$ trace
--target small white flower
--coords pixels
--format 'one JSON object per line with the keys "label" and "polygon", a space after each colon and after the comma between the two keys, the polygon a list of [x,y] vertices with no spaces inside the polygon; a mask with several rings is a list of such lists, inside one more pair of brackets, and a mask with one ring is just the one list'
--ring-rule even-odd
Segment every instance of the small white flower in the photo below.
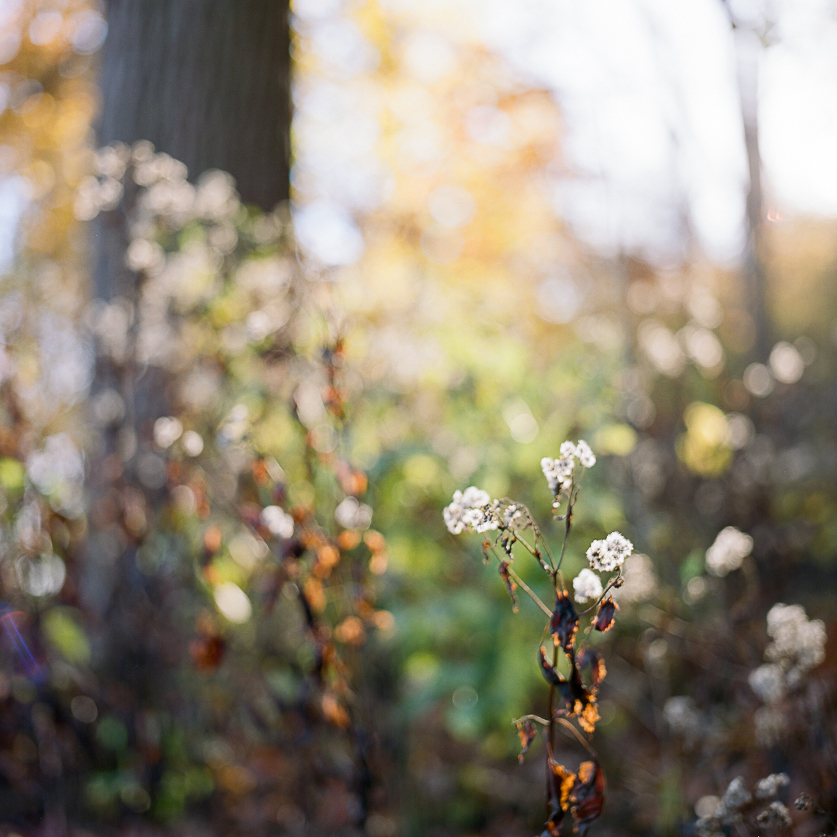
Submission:
{"label": "small white flower", "polygon": [[577,577],[573,580],[574,596],[576,601],[580,603],[590,600],[596,600],[602,595],[603,589],[601,581],[597,575],[589,569],[586,568],[581,570]]}
{"label": "small white flower", "polygon": [[583,440],[579,440],[575,448],[575,454],[584,468],[591,468],[596,462],[596,458],[588,444]]}
{"label": "small white flower", "polygon": [[492,501],[488,493],[471,485],[464,493],[458,490],[454,493],[452,503],[445,508],[443,514],[446,525],[449,531],[454,534],[458,534],[467,529],[474,529],[478,531],[486,531],[492,528],[497,528],[496,519],[493,526],[487,524],[491,522],[489,515],[484,512],[485,507],[490,505]]}
{"label": "small white flower", "polygon": [[713,543],[706,552],[706,567],[711,574],[721,578],[740,567],[744,558],[751,553],[753,546],[753,539],[748,535],[729,525],[719,533]]}
{"label": "small white flower", "polygon": [[727,816],[736,812],[748,804],[752,799],[751,794],[747,791],[742,777],[739,776],[731,781],[724,795],[721,800],[716,816]]}
{"label": "small white flower", "polygon": [[615,568],[621,567],[627,557],[633,553],[633,543],[618,532],[611,532],[606,539],[607,548],[610,553]]}
{"label": "small white flower", "polygon": [[262,511],[261,517],[264,524],[273,535],[284,539],[288,539],[293,535],[294,529],[294,521],[292,516],[279,507],[274,505],[266,506]]}
{"label": "small white flower", "polygon": [[476,507],[465,510],[462,518],[465,528],[481,533],[499,528],[499,521],[496,512],[496,503],[492,503],[486,507]]}
{"label": "small white flower", "polygon": [[569,459],[577,455],[576,447],[574,443],[568,440],[562,443],[559,450],[561,459]]}
{"label": "small white flower", "polygon": [[770,828],[781,829],[788,829],[792,824],[792,819],[789,810],[785,805],[778,801],[773,801],[766,810],[759,814],[756,818],[757,822]]}
{"label": "small white flower", "polygon": [[559,486],[559,481],[554,469],[554,460],[545,456],[541,461],[541,468],[548,482],[550,489],[554,495],[557,493]]}
{"label": "small white flower", "polygon": [[502,517],[502,527],[506,529],[512,528],[516,525],[521,522],[523,518],[523,514],[520,508],[516,505],[510,505],[504,509]]}
{"label": "small white flower", "polygon": [[541,466],[544,474],[547,479],[550,489],[556,497],[564,490],[568,490],[571,484],[575,458],[571,455],[570,456],[553,459],[546,457],[541,460]]}
{"label": "small white flower", "polygon": [[778,794],[780,790],[789,784],[789,776],[785,773],[780,773],[776,774],[772,774],[758,781],[755,790],[755,795],[757,799],[768,799]]}
{"label": "small white flower", "polygon": [[587,559],[592,569],[604,572],[610,572],[620,568],[625,561],[633,553],[633,544],[626,538],[618,532],[612,532],[603,540],[594,540],[587,551]]}
{"label": "small white flower", "polygon": [[[461,499],[463,506],[468,507],[480,507],[489,504],[491,501],[489,494],[485,491],[472,486],[463,493]],[[457,496],[455,492],[454,498]]]}
{"label": "small white flower", "polygon": [[607,559],[607,546],[605,540],[594,540],[588,549],[586,555],[590,567],[595,570],[605,570],[604,563]]}

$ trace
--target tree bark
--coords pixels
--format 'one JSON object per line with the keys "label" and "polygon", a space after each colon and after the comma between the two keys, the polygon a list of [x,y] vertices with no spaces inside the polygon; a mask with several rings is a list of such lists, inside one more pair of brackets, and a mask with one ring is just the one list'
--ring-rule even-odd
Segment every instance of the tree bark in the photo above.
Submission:
{"label": "tree bark", "polygon": [[[288,0],[108,0],[108,34],[101,57],[102,108],[97,138],[99,143],[147,141],[187,166],[190,181],[213,168],[232,173],[242,201],[268,211],[289,197],[290,75]],[[87,607],[98,615],[105,630],[97,642],[98,667],[104,681],[112,678],[145,699],[145,690],[158,684],[167,665],[150,623],[162,630],[170,616],[158,609],[165,597],[160,583],[137,570],[137,548],[144,536],[131,531],[126,522],[132,502],[148,517],[147,533],[154,531],[155,519],[165,500],[165,488],[150,486],[140,473],[143,456],[151,455],[154,420],[172,412],[172,373],[165,368],[145,366],[132,355],[117,362],[98,348],[91,398],[110,390],[118,393],[125,408],[123,420],[102,427],[98,450],[92,451],[88,482],[90,535],[85,549],[82,587],[88,591]],[[127,310],[128,330],[139,307],[142,277],[125,266],[125,255],[129,240],[125,205],[99,215],[94,224],[92,296],[98,305]]]}
{"label": "tree bark", "polygon": [[769,308],[767,271],[765,264],[765,213],[759,140],[758,101],[758,81],[761,46],[756,31],[738,25],[731,11],[728,9],[735,44],[739,95],[749,179],[746,201],[745,239],[743,273],[745,301],[753,322],[754,334],[751,356],[754,360],[765,363],[773,344],[772,325]]}
{"label": "tree bark", "polygon": [[243,202],[269,210],[288,197],[290,98],[290,72],[288,0],[110,0],[108,7],[108,34],[103,51],[101,72],[102,110],[98,138],[100,144],[146,140],[186,165],[192,180],[208,169],[221,169],[233,175]]}

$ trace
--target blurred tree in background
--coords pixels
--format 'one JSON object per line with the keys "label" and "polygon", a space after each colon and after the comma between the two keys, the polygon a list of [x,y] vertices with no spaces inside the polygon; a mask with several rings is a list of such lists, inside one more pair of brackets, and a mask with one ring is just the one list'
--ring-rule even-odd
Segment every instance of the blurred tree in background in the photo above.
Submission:
{"label": "blurred tree in background", "polygon": [[[289,70],[287,8],[206,4],[183,19],[168,8],[113,3],[106,23],[95,7],[82,6],[67,17],[57,8],[21,6],[11,24],[35,46],[47,19],[53,63],[73,50],[73,22],[87,13],[104,36],[102,134],[112,143],[88,159],[89,174],[78,183],[71,206],[80,221],[94,220],[93,292],[88,303],[62,312],[68,337],[55,349],[55,334],[41,334],[28,349],[20,339],[28,330],[29,287],[5,297],[20,315],[11,325],[13,363],[7,381],[6,485],[10,492],[6,622],[24,673],[6,684],[5,744],[17,769],[8,774],[3,809],[10,825],[62,831],[95,821],[118,829],[137,816],[159,825],[179,823],[193,810],[221,831],[237,823],[256,830],[270,823],[305,833],[354,833],[370,814],[372,732],[353,691],[356,653],[370,631],[391,629],[391,615],[375,609],[369,567],[380,573],[385,542],[370,530],[365,475],[340,455],[346,420],[341,326],[313,279],[305,282],[294,262],[288,227]],[[44,376],[74,390],[48,414],[31,402],[18,370],[35,366],[32,394],[49,401]],[[27,747],[50,753],[49,763],[26,758]],[[87,394],[87,411],[69,414],[67,407]],[[230,173],[240,178],[250,208],[243,206]],[[62,354],[63,369],[50,369],[49,350]],[[173,38],[143,37],[149,29]]]}
{"label": "blurred tree in background", "polygon": [[[587,438],[600,460],[587,479],[566,564],[570,576],[583,566],[585,544],[617,528],[642,552],[626,564],[616,628],[598,640],[610,672],[599,690],[601,723],[594,739],[610,788],[598,834],[674,834],[731,827],[713,817],[726,790],[786,770],[785,805],[806,791],[832,816],[837,802],[832,594],[835,550],[834,221],[784,209],[759,161],[773,159],[754,120],[751,77],[737,87],[740,168],[724,168],[734,196],[714,205],[700,189],[713,178],[676,169],[706,129],[675,82],[679,49],[661,9],[642,47],[625,5],[607,15],[543,7],[516,52],[512,11],[465,4],[295,2],[293,9],[293,213],[287,208],[290,63],[282,4],[19,1],[0,12],[0,204],[18,238],[1,280],[0,596],[0,825],[6,834],[169,833],[531,835],[543,828],[543,776],[538,757],[520,764],[512,718],[545,710],[535,648],[542,618],[525,600],[514,615],[501,580],[446,531],[440,514],[455,489],[470,485],[527,502],[538,519],[549,519],[551,498],[538,466],[566,438]],[[588,107],[607,134],[610,103],[629,87],[627,55],[658,57],[676,105],[665,112],[672,151],[630,133],[650,119],[646,98],[623,101],[615,133],[634,138],[639,163],[614,150],[599,166],[641,180],[644,192],[601,183],[575,132]],[[733,3],[745,66],[793,48],[807,18],[777,9],[775,21]],[[706,242],[706,215],[729,216],[740,201],[738,251],[719,257]],[[671,154],[670,207],[658,209],[648,161]],[[569,65],[586,92],[576,99],[543,69]],[[796,834],[817,833],[827,823],[814,809],[794,813]],[[726,8],[711,3],[721,32],[731,36]],[[536,565],[517,569],[544,596]],[[707,89],[718,63],[705,60],[701,77]],[[693,43],[711,47],[695,22]],[[558,757],[578,757],[571,740]]]}

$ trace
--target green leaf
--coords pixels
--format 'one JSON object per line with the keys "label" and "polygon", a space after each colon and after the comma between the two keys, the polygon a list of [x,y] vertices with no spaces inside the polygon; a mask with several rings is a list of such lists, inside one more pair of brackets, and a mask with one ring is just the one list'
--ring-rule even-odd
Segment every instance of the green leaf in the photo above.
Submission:
{"label": "green leaf", "polygon": [[76,617],[71,609],[61,607],[52,609],[45,614],[42,621],[42,630],[46,642],[62,655],[70,663],[84,665],[90,663],[91,653],[90,644],[83,629],[79,624]]}

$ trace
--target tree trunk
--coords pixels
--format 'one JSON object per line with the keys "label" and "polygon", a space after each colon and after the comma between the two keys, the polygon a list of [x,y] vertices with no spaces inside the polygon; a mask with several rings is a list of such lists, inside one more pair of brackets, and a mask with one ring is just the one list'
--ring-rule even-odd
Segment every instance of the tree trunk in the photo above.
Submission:
{"label": "tree trunk", "polygon": [[737,25],[730,11],[736,54],[739,94],[749,178],[746,202],[745,238],[743,273],[745,301],[753,321],[754,335],[751,358],[762,363],[766,361],[773,343],[768,297],[764,226],[765,214],[759,141],[758,108],[758,79],[761,44],[755,31]]}
{"label": "tree trunk", "polygon": [[[108,35],[103,48],[100,81],[102,108],[97,138],[99,146],[118,141],[130,144],[143,139],[185,164],[193,183],[205,170],[220,169],[233,175],[242,201],[270,211],[289,196],[291,98],[290,93],[289,0],[108,0]],[[93,295],[105,300],[132,295],[134,280],[123,265],[128,236],[116,212],[97,219]]]}
{"label": "tree trunk", "polygon": [[235,179],[242,201],[269,210],[288,197],[290,97],[289,90],[290,73],[288,0],[110,0],[108,7],[108,36],[103,50],[101,77],[102,109],[98,138],[100,144],[149,140],[160,150],[185,163],[192,179],[209,169],[227,170]]}
{"label": "tree trunk", "polygon": [[[221,169],[233,175],[242,201],[269,211],[289,196],[290,73],[288,0],[109,0],[108,35],[103,49],[101,69],[102,110],[98,134],[98,143],[147,141],[187,166],[191,181],[210,169]],[[91,399],[116,392],[124,406],[124,419],[103,426],[98,449],[92,452],[89,471],[90,527],[82,572],[85,603],[102,621],[96,663],[102,678],[128,688],[140,703],[165,699],[149,693],[161,686],[163,672],[174,664],[158,640],[171,618],[160,582],[137,570],[137,551],[144,538],[155,531],[156,518],[165,500],[165,486],[142,478],[142,461],[154,456],[152,437],[155,418],[172,413],[170,370],[141,364],[132,354],[118,361],[98,349]],[[92,290],[96,310],[126,310],[126,330],[139,309],[142,277],[124,264],[129,237],[125,210],[133,198],[127,193],[122,206],[99,215],[94,226],[94,260]],[[139,508],[147,521],[140,533],[129,524],[130,508]]]}

